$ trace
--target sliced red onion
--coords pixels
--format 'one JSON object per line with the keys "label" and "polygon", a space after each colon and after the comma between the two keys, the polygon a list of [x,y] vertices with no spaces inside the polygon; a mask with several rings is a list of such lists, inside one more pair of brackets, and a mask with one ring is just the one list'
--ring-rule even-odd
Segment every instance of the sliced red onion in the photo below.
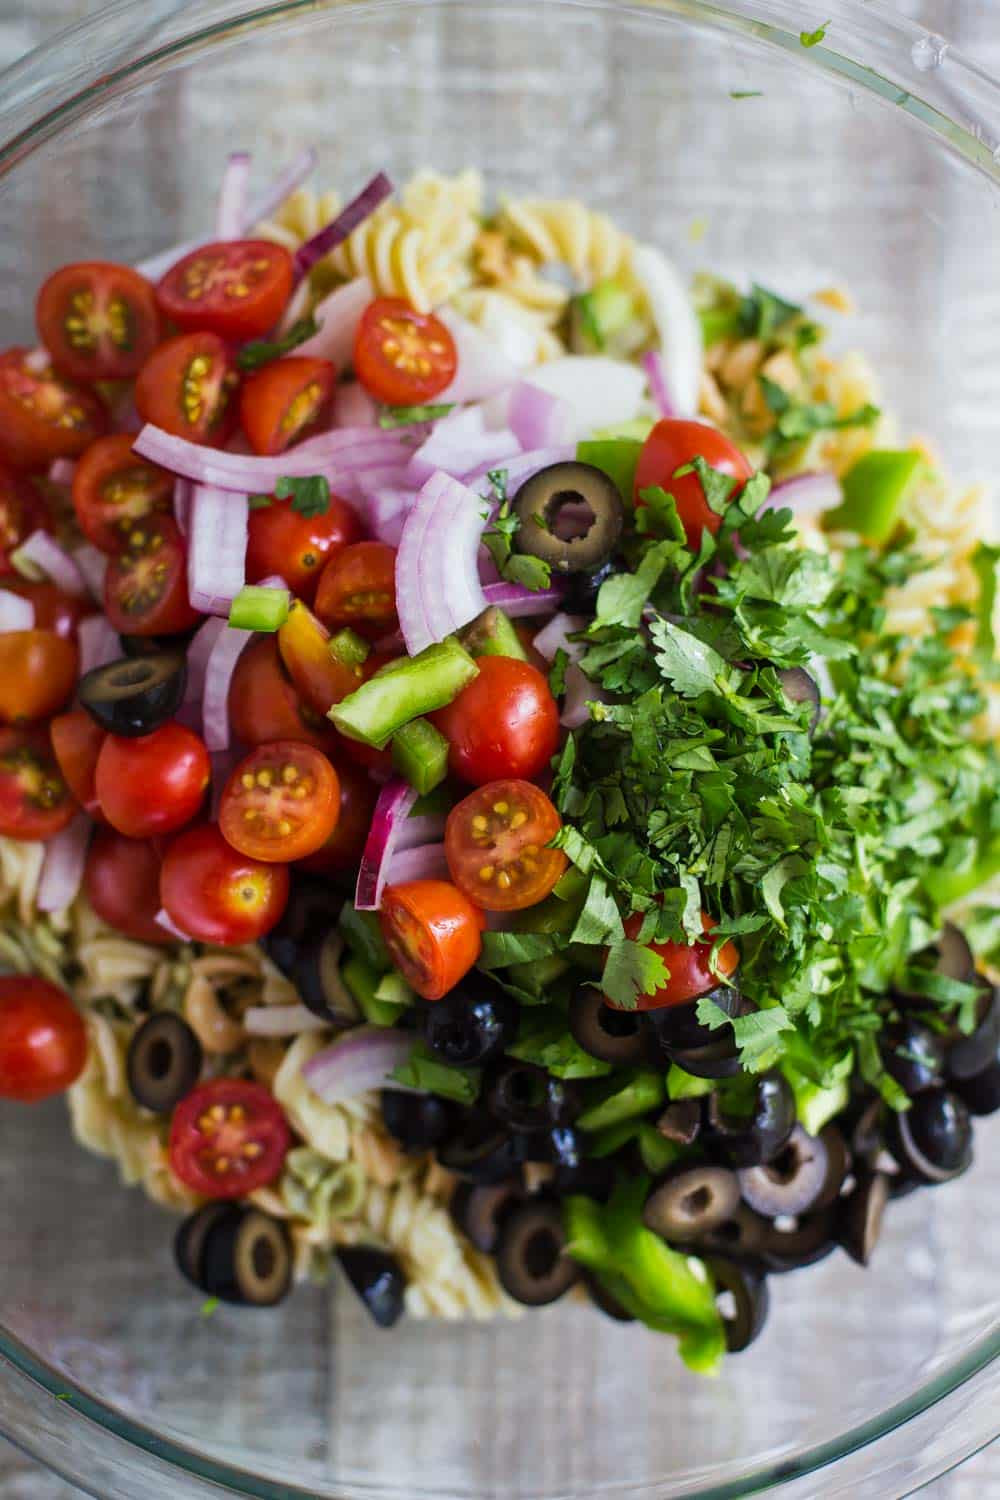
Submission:
{"label": "sliced red onion", "polygon": [[449,880],[450,876],[443,843],[436,843],[401,850],[397,849],[392,858],[389,871],[389,883],[395,884],[414,880],[433,879]]}
{"label": "sliced red onion", "polygon": [[174,923],[165,910],[161,909],[154,918],[155,923],[180,942],[185,943],[192,941],[191,936]]}
{"label": "sliced red onion", "polygon": [[333,409],[333,426],[338,427],[373,428],[378,426],[378,408],[373,398],[358,381],[350,381],[338,385],[334,394]]}
{"label": "sliced red onion", "polygon": [[176,474],[201,484],[246,495],[271,492],[279,477],[323,475],[334,489],[357,473],[400,461],[403,449],[397,434],[367,429],[343,429],[329,432],[297,446],[277,457],[258,457],[207,449],[147,424],[137,438],[133,451]]}
{"label": "sliced red onion", "polygon": [[535,634],[532,645],[548,661],[553,661],[558,650],[564,650],[571,661],[578,661],[587,648],[584,642],[570,640],[569,636],[583,630],[588,622],[584,617],[559,613],[540,631]]}
{"label": "sliced red onion", "polygon": [[684,417],[697,415],[703,360],[703,341],[701,327],[687,286],[677,270],[662,252],[650,246],[636,246],[633,255],[633,270],[644,291],[657,331],[664,358],[663,369],[667,395],[674,414]]}
{"label": "sliced red onion", "polygon": [[638,417],[642,408],[646,383],[644,372],[634,364],[602,355],[567,355],[541,365],[524,376],[527,382],[564,400],[572,410],[573,422],[571,441],[577,441],[588,436],[596,429],[622,424]]}
{"label": "sliced red onion", "polygon": [[485,583],[483,589],[486,605],[499,608],[512,618],[522,618],[550,613],[560,607],[566,585],[557,582],[547,589],[532,591],[520,585],[505,582]]}
{"label": "sliced red onion", "polygon": [[477,469],[485,463],[491,468],[501,468],[506,460],[521,453],[521,445],[514,433],[508,429],[487,432],[482,412],[476,406],[453,412],[436,423],[427,439],[414,452],[409,465],[413,483],[422,484],[435,472],[440,471],[457,478]]}
{"label": "sliced red onion", "polygon": [[406,512],[402,511],[376,524],[372,523],[371,530],[375,539],[388,546],[399,549],[406,520]]}
{"label": "sliced red onion", "polygon": [[331,1022],[325,1020],[302,1004],[292,1004],[274,1005],[248,1008],[243,1014],[241,1022],[246,1032],[253,1036],[280,1038],[331,1029]]}
{"label": "sliced red onion", "polygon": [[76,467],[76,461],[64,458],[57,458],[51,463],[48,472],[48,479],[55,484],[68,487],[72,485]]}
{"label": "sliced red onion", "polygon": [[457,355],[456,375],[437,399],[443,403],[461,403],[484,400],[511,386],[517,380],[522,369],[530,360],[515,362],[497,341],[488,337],[478,327],[446,306],[437,310],[437,315],[452,335]]}
{"label": "sliced red onion", "polygon": [[92,596],[99,604],[104,600],[104,582],[109,559],[106,555],[88,543],[83,543],[73,550],[72,557]]}
{"label": "sliced red onion", "polygon": [[249,152],[241,151],[230,154],[223,173],[216,216],[216,239],[220,241],[235,240],[242,236],[247,215],[247,197],[251,160]]}
{"label": "sliced red onion", "polygon": [[173,496],[173,513],[179,529],[183,535],[188,536],[190,529],[191,511],[194,494],[194,485],[191,480],[183,478],[177,478],[174,483]]}
{"label": "sliced red onion", "polygon": [[137,434],[143,426],[143,420],[139,414],[130,392],[115,409],[112,418],[112,429],[117,433]]}
{"label": "sliced red onion", "polygon": [[565,679],[565,693],[560,722],[564,727],[571,730],[579,727],[590,719],[588,702],[603,701],[603,694],[601,689],[587,678],[578,665],[572,663],[567,667]]}
{"label": "sliced red onion", "polygon": [[81,676],[92,670],[121,658],[123,654],[119,637],[104,615],[93,615],[82,620],[78,626],[79,670]]}
{"label": "sliced red onion", "polygon": [[407,486],[408,465],[396,463],[360,472],[357,477],[357,485],[360,492],[366,499],[375,495],[382,489],[397,491],[407,490],[415,502],[416,490]]}
{"label": "sliced red onion", "polygon": [[393,777],[380,791],[375,808],[371,827],[362,857],[355,891],[355,905],[358,910],[377,910],[380,906],[393,855],[402,825],[408,817],[417,798],[417,791],[399,777]]}
{"label": "sliced red onion", "polygon": [[830,472],[801,474],[775,485],[770,492],[765,503],[767,509],[786,507],[792,510],[797,517],[807,518],[817,516],[830,509],[834,509],[842,503],[843,495],[839,480]]}
{"label": "sliced red onion", "polygon": [[346,1033],[308,1061],[302,1068],[302,1076],[312,1091],[328,1104],[336,1104],[389,1083],[394,1069],[408,1061],[413,1047],[413,1037],[391,1028],[359,1027]]}
{"label": "sliced red onion", "polygon": [[245,583],[245,564],[248,541],[248,497],[209,486],[196,486],[191,506],[188,557],[189,597],[192,607],[206,613],[228,615],[230,605]]}
{"label": "sliced red onion", "polygon": [[337,216],[333,221],[299,247],[295,257],[296,270],[299,277],[305,276],[315,263],[348,238],[353,231],[373,213],[394,191],[392,183],[384,173],[378,173]]}
{"label": "sliced red onion", "polygon": [[35,607],[32,600],[7,589],[0,589],[0,634],[31,630],[35,624]]}
{"label": "sliced red onion", "polygon": [[395,845],[396,852],[405,851],[422,846],[440,843],[444,836],[446,821],[446,817],[423,814],[411,815],[402,822]]}
{"label": "sliced red onion", "polygon": [[486,518],[482,499],[449,475],[439,472],[428,478],[403,526],[396,561],[396,598],[400,627],[411,656],[467,624],[487,606],[478,574],[478,550]]}
{"label": "sliced red onion", "polygon": [[339,370],[345,368],[351,361],[357,328],[363,313],[375,297],[374,289],[367,277],[359,277],[337,288],[316,306],[314,314],[320,330],[295,350],[295,354],[330,359]]}
{"label": "sliced red onion", "polygon": [[202,702],[202,720],[204,743],[210,752],[226,750],[230,743],[230,724],[228,708],[229,691],[233,674],[240,655],[254,635],[252,631],[243,630],[224,625],[209,655],[205,672]]}
{"label": "sliced red onion", "polygon": [[262,221],[270,218],[293,192],[307,179],[314,169],[318,160],[315,148],[310,147],[303,151],[272,180],[257,199],[248,205],[244,222],[240,229],[245,233]]}
{"label": "sliced red onion", "polygon": [[662,353],[658,350],[651,350],[642,356],[641,363],[647,374],[651,398],[660,417],[676,418],[679,413],[670,391],[667,369]]}
{"label": "sliced red onion", "polygon": [[36,530],[11,555],[11,561],[17,569],[23,561],[42,570],[52,582],[69,594],[83,595],[88,592],[86,583],[72,557],[46,531]]}
{"label": "sliced red onion", "polygon": [[215,645],[226,626],[226,621],[218,617],[213,617],[206,620],[198,629],[192,638],[187,650],[184,700],[186,704],[196,703],[200,706],[203,698],[208,661]]}
{"label": "sliced red onion", "polygon": [[80,889],[86,862],[87,849],[93,826],[91,819],[82,812],[75,815],[70,824],[47,842],[37,893],[37,908],[44,912],[55,912],[64,910],[74,901]]}
{"label": "sliced red onion", "polygon": [[575,455],[575,445],[571,443],[524,453],[497,463],[492,461],[482,462],[470,472],[463,476],[463,482],[488,498],[495,499],[494,492],[487,478],[489,472],[499,469],[506,473],[507,493],[512,499],[521,485],[543,469],[554,464],[571,460]]}
{"label": "sliced red onion", "polygon": [[574,423],[573,409],[566,400],[527,381],[521,381],[511,392],[507,422],[523,449],[527,451],[570,443],[573,439]]}

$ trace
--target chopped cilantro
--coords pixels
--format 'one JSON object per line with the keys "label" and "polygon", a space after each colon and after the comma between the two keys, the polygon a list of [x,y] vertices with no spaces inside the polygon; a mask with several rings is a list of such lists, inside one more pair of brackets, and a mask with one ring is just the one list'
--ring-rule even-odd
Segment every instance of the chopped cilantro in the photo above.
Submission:
{"label": "chopped cilantro", "polygon": [[330,498],[330,488],[327,479],[321,475],[304,477],[282,477],[277,480],[274,491],[275,496],[280,499],[290,498],[292,509],[308,518],[324,514],[329,510]]}
{"label": "chopped cilantro", "polygon": [[279,339],[273,341],[261,340],[254,340],[244,345],[237,355],[237,363],[242,370],[251,371],[271,362],[288,353],[315,335],[319,330],[319,325],[312,315],[296,321]]}
{"label": "chopped cilantro", "polygon": [[803,30],[800,34],[799,39],[802,46],[807,48],[811,48],[817,46],[825,39],[826,33],[826,28],[832,23],[828,20],[812,31]]}
{"label": "chopped cilantro", "polygon": [[775,426],[765,438],[765,450],[770,460],[789,447],[821,431],[875,425],[881,414],[879,408],[868,402],[845,416],[838,416],[833,405],[827,402],[801,403],[775,382],[761,374],[758,378],[767,405],[776,418]]}
{"label": "chopped cilantro", "polygon": [[514,552],[513,541],[520,524],[519,518],[513,511],[506,493],[506,471],[490,471],[488,478],[500,502],[496,515],[483,533],[482,540],[502,578],[536,592],[547,588],[551,582],[551,565],[534,555]]}
{"label": "chopped cilantro", "polygon": [[569,663],[569,657],[566,651],[561,647],[556,650],[548,676],[549,687],[553,697],[558,698],[564,696],[566,689],[566,670]]}
{"label": "chopped cilantro", "polygon": [[202,1305],[200,1311],[201,1318],[206,1319],[211,1318],[221,1305],[219,1297],[209,1297]]}
{"label": "chopped cilantro", "polygon": [[763,97],[763,91],[759,90],[729,90],[729,98],[736,100],[740,100]]}
{"label": "chopped cilantro", "polygon": [[453,410],[454,403],[388,407],[380,413],[378,421],[381,428],[388,429],[438,420]]}
{"label": "chopped cilantro", "polygon": [[622,1009],[632,1010],[636,1008],[640,995],[652,995],[667,984],[669,973],[662,957],[652,949],[624,937],[610,946],[602,977],[602,990],[611,1002]]}

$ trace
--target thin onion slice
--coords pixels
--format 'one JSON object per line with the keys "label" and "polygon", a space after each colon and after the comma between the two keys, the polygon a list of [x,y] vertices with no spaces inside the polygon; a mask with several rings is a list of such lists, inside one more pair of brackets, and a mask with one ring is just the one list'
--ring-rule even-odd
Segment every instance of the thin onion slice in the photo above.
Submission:
{"label": "thin onion slice", "polygon": [[351,1030],[309,1060],[302,1069],[302,1076],[312,1091],[328,1104],[336,1104],[389,1083],[393,1070],[408,1061],[413,1047],[413,1038],[393,1029],[365,1026]]}
{"label": "thin onion slice", "polygon": [[463,482],[495,502],[496,496],[488,477],[491,472],[499,471],[504,474],[508,496],[512,498],[520,486],[543,469],[555,464],[571,460],[575,455],[575,446],[570,443],[527,452],[499,463],[492,461],[482,462],[470,472],[463,476]]}
{"label": "thin onion slice", "polygon": [[191,480],[184,478],[178,478],[174,481],[173,498],[173,511],[178,528],[183,536],[187,536],[190,530],[191,512],[194,494],[194,485]]}
{"label": "thin onion slice", "polygon": [[195,486],[191,508],[188,556],[189,599],[193,608],[209,614],[228,615],[230,606],[244,584],[249,514],[248,497],[209,486]]}
{"label": "thin onion slice", "polygon": [[381,790],[377,799],[370,831],[361,860],[355,892],[355,905],[358,910],[377,910],[380,906],[392,858],[402,825],[408,817],[417,799],[417,791],[401,778],[393,777]]}
{"label": "thin onion slice", "polygon": [[95,614],[80,621],[77,632],[79,652],[79,670],[81,677],[90,671],[120,659],[123,655],[119,637],[105,616]]}
{"label": "thin onion slice", "polygon": [[765,503],[767,509],[787,507],[799,518],[812,518],[840,505],[843,499],[842,487],[836,476],[829,472],[802,474],[777,484],[771,490]]}
{"label": "thin onion slice", "polygon": [[422,484],[435,472],[440,471],[458,479],[486,463],[491,470],[502,467],[507,460],[522,452],[520,441],[510,429],[487,431],[482,411],[477,406],[455,411],[435,423],[429,435],[413,454],[409,467],[413,483]]}
{"label": "thin onion slice", "polygon": [[108,557],[90,544],[85,542],[73,549],[72,558],[92,596],[98,603],[102,603],[104,596],[104,582],[108,564]]}
{"label": "thin onion slice", "polygon": [[660,417],[669,418],[676,418],[679,414],[678,410],[669,388],[668,375],[664,358],[661,350],[651,350],[642,356],[641,363],[647,375],[651,397]]}
{"label": "thin onion slice", "polygon": [[91,819],[82,812],[77,814],[67,826],[47,842],[37,894],[37,908],[44,912],[64,911],[75,899],[80,889],[86,862],[87,850],[93,826]]}
{"label": "thin onion slice", "polygon": [[595,430],[630,421],[638,417],[642,408],[646,384],[644,374],[635,364],[603,355],[568,355],[547,362],[528,372],[524,381],[564,400],[573,412],[572,442],[585,438]]}
{"label": "thin onion slice", "polygon": [[424,845],[440,843],[444,836],[446,820],[445,815],[437,816],[422,814],[416,815],[412,814],[401,823],[394,846],[397,852],[409,850]]}
{"label": "thin onion slice", "polygon": [[318,332],[295,349],[295,354],[329,359],[341,370],[351,361],[356,333],[362,315],[375,296],[374,288],[367,277],[359,277],[337,288],[315,307],[314,316],[319,327]]}
{"label": "thin onion slice", "polygon": [[257,199],[248,205],[242,230],[246,232],[262,221],[268,219],[308,177],[314,169],[318,159],[316,149],[311,147],[304,150],[276,175]]}
{"label": "thin onion slice", "polygon": [[572,663],[567,667],[565,679],[565,693],[560,722],[567,729],[575,729],[587,722],[590,717],[589,702],[604,701],[603,691],[589,680],[578,665]]}
{"label": "thin onion slice", "polygon": [[424,485],[402,529],[395,567],[396,599],[400,628],[411,656],[466,625],[487,606],[478,571],[478,550],[486,519],[486,508],[479,496],[446,473],[433,473]]}
{"label": "thin onion slice", "polygon": [[394,191],[392,183],[384,173],[378,173],[366,185],[356,197],[347,204],[334,220],[300,246],[295,257],[296,272],[299,277],[306,276],[314,264],[349,237],[351,233],[375,211]]}
{"label": "thin onion slice", "polygon": [[552,661],[560,649],[564,651],[572,662],[578,661],[587,649],[585,642],[569,640],[570,636],[586,629],[587,621],[585,617],[559,613],[540,631],[534,637],[532,643],[535,649],[547,660]]}
{"label": "thin onion slice", "polygon": [[378,410],[374,399],[358,381],[351,381],[340,384],[336,389],[333,400],[333,426],[338,427],[373,428],[378,427]]}
{"label": "thin onion slice", "polygon": [[247,198],[251,159],[248,151],[233,152],[228,158],[221,182],[216,217],[216,239],[220,241],[235,240],[242,236],[247,216]]}
{"label": "thin onion slice", "polygon": [[674,414],[684,417],[697,415],[703,360],[703,340],[701,328],[689,291],[678,271],[662,252],[650,246],[640,245],[635,248],[632,263],[634,274],[644,290],[664,356],[663,373],[668,395]]}
{"label": "thin onion slice", "polygon": [[392,858],[389,873],[389,882],[395,884],[414,880],[433,879],[451,880],[443,843],[435,843],[404,849],[397,849]]}
{"label": "thin onion slice", "polygon": [[324,1019],[300,1003],[247,1008],[242,1017],[242,1024],[248,1035],[275,1038],[282,1038],[312,1032],[329,1030],[332,1023]]}
{"label": "thin onion slice", "polygon": [[[36,530],[11,554],[10,561],[15,568],[26,576],[33,576],[32,568],[40,569],[55,584],[66,592],[76,595],[84,595],[88,592],[86,582],[72,557],[46,531]],[[22,563],[28,563],[27,569],[22,567]]]}
{"label": "thin onion slice", "polygon": [[558,609],[563,599],[565,585],[557,581],[549,588],[533,591],[519,585],[506,582],[485,583],[483,591],[487,606],[500,607],[510,618],[521,618],[546,614]]}
{"label": "thin onion slice", "polygon": [[65,458],[59,458],[52,461],[48,471],[48,478],[52,483],[66,487],[71,486],[76,468],[76,461]]}
{"label": "thin onion slice", "polygon": [[138,436],[133,451],[175,474],[204,485],[242,494],[270,493],[281,476],[325,476],[334,490],[354,474],[400,460],[404,453],[397,434],[366,429],[342,429],[329,432],[292,448],[278,457],[259,457],[204,448],[147,423]]}
{"label": "thin onion slice", "polygon": [[205,671],[202,710],[203,737],[207,749],[211,752],[227,750],[230,743],[230,724],[228,708],[229,691],[236,665],[242,652],[253,637],[254,632],[224,625],[209,654]]}
{"label": "thin onion slice", "polygon": [[500,345],[482,332],[477,326],[446,306],[437,310],[437,316],[451,334],[457,354],[456,373],[452,381],[436,399],[443,403],[463,403],[487,399],[508,388],[518,380],[523,365],[516,363]]}
{"label": "thin onion slice", "polygon": [[35,606],[33,601],[8,589],[0,589],[0,634],[12,633],[30,630],[35,626]]}
{"label": "thin onion slice", "polygon": [[222,632],[226,627],[226,621],[218,617],[212,617],[205,621],[198,629],[191,640],[187,652],[184,703],[200,703],[203,697],[206,671],[211,652]]}
{"label": "thin onion slice", "polygon": [[574,429],[574,412],[568,401],[525,380],[516,385],[510,395],[507,423],[524,450],[532,450],[572,443]]}

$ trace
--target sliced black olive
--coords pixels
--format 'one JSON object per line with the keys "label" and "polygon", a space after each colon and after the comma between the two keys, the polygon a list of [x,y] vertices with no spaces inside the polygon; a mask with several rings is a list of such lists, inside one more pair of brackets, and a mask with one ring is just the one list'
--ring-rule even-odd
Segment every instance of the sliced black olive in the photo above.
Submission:
{"label": "sliced black olive", "polygon": [[316,877],[297,875],[293,878],[289,900],[281,919],[262,941],[268,955],[279,970],[294,981],[295,970],[300,963],[302,951],[326,937],[335,926],[343,903],[343,898],[326,882]]}
{"label": "sliced black olive", "polygon": [[525,1148],[525,1161],[550,1164],[567,1168],[577,1168],[583,1163],[585,1154],[580,1136],[572,1126],[558,1126],[546,1131],[527,1134]]}
{"label": "sliced black olive", "polygon": [[[769,1310],[769,1296],[766,1277],[761,1267],[745,1261],[740,1262],[719,1256],[708,1259],[706,1265],[715,1282],[720,1314],[723,1322],[727,1348],[730,1353],[740,1352],[753,1343],[763,1329]],[[726,1307],[726,1293],[731,1301],[731,1308]]]}
{"label": "sliced black olive", "polygon": [[831,1120],[820,1132],[819,1140],[826,1152],[827,1164],[826,1177],[821,1191],[814,1206],[814,1211],[831,1205],[838,1199],[852,1166],[852,1156],[839,1125]]}
{"label": "sliced black olive", "polygon": [[739,1203],[739,1183],[735,1173],[724,1167],[708,1163],[690,1164],[678,1163],[655,1183],[645,1205],[642,1218],[646,1226],[668,1241],[680,1244],[695,1243],[705,1234],[734,1215]]}
{"label": "sliced black olive", "polygon": [[648,1046],[648,1021],[642,1012],[620,1010],[607,1005],[601,992],[594,985],[579,986],[569,1005],[568,1023],[571,1034],[580,1047],[590,1055],[600,1060],[623,1066],[637,1066],[646,1060]]}
{"label": "sliced black olive", "polygon": [[186,663],[184,653],[176,651],[119,660],[91,670],[82,677],[78,685],[80,701],[101,728],[120,736],[136,737],[148,734],[173,717],[181,705],[186,679]]}
{"label": "sliced black olive", "polygon": [[237,1215],[221,1217],[208,1229],[202,1254],[202,1287],[210,1295],[233,1304],[266,1307],[275,1305],[287,1295],[292,1283],[293,1261],[290,1237],[284,1224],[258,1209],[239,1208]]}
{"label": "sliced black olive", "polygon": [[910,1097],[941,1084],[944,1064],[944,1046],[941,1039],[928,1028],[910,1017],[905,1017],[902,1021],[887,1028],[883,1056],[886,1070]]}
{"label": "sliced black olive", "polygon": [[787,1143],[796,1125],[796,1111],[794,1095],[784,1076],[775,1071],[762,1075],[756,1082],[751,1112],[748,1117],[734,1118],[726,1114],[719,1094],[714,1093],[706,1100],[706,1127],[713,1142],[719,1144],[732,1164],[738,1167],[753,1167],[772,1161]]}
{"label": "sliced black olive", "polygon": [[697,1077],[718,1079],[736,1076],[741,1070],[739,1051],[730,1027],[726,1026],[717,1033],[717,1040],[695,1048],[670,1050],[670,1060],[686,1072]]}
{"label": "sliced black olive", "polygon": [[187,644],[193,631],[173,635],[141,636],[122,634],[118,637],[123,656],[130,658],[135,658],[169,652],[175,653]]}
{"label": "sliced black olive", "polygon": [[865,1170],[859,1176],[854,1190],[839,1206],[839,1238],[846,1251],[858,1264],[865,1266],[869,1264],[880,1235],[884,1211],[890,1196],[891,1180],[887,1174]]}
{"label": "sliced black olive", "polygon": [[575,1282],[580,1274],[577,1265],[565,1252],[566,1240],[559,1205],[543,1200],[535,1200],[516,1209],[502,1224],[496,1252],[497,1273],[503,1287],[513,1299],[527,1306],[541,1306],[557,1301]]}
{"label": "sliced black olive", "polygon": [[771,1273],[782,1274],[815,1264],[829,1256],[837,1248],[836,1228],[838,1211],[832,1206],[794,1220],[794,1227],[785,1228],[779,1223],[769,1223],[760,1251],[761,1259]]}
{"label": "sliced black olive", "polygon": [[961,1036],[953,1042],[947,1053],[946,1064],[950,1077],[955,1080],[969,1079],[980,1073],[996,1059],[1000,1041],[1000,993],[983,976],[976,976],[982,987],[983,997],[978,1006],[977,1024],[973,1032],[967,1036]]}
{"label": "sliced black olive", "polygon": [[573,1166],[563,1165],[557,1166],[552,1186],[559,1196],[581,1195],[606,1203],[610,1198],[619,1174],[614,1161],[604,1158],[588,1158]]}
{"label": "sliced black olive", "polygon": [[819,687],[814,678],[802,668],[796,667],[779,670],[777,674],[784,695],[793,703],[811,705],[809,728],[810,734],[814,731],[819,720],[821,711],[821,703]]}
{"label": "sliced black olive", "polygon": [[990,1116],[1000,1110],[1000,1061],[995,1060],[989,1066],[973,1077],[956,1082],[954,1091],[959,1095],[972,1115],[980,1117]]}
{"label": "sliced black olive", "polygon": [[524,1201],[524,1190],[519,1182],[514,1180],[489,1186],[460,1183],[451,1199],[450,1212],[456,1225],[478,1249],[487,1254],[494,1253],[499,1238],[500,1228],[505,1217]]}
{"label": "sliced black olive", "polygon": [[582,1272],[582,1279],[592,1303],[614,1321],[625,1323],[637,1321],[604,1286],[596,1275],[586,1270]]}
{"label": "sliced black olive", "polygon": [[406,1279],[397,1259],[387,1252],[369,1247],[342,1247],[337,1252],[337,1257],[352,1286],[376,1324],[385,1328],[393,1326],[403,1314]]}
{"label": "sliced black olive", "polygon": [[[975,975],[975,959],[971,948],[963,933],[953,923],[945,923],[939,938],[912,961],[914,967],[925,967],[947,978],[966,983],[974,982]],[[928,997],[915,991],[900,987],[895,992],[897,997],[914,1004],[926,1006]]]}
{"label": "sliced black olive", "polygon": [[771,1224],[745,1204],[739,1203],[732,1215],[699,1236],[694,1248],[698,1251],[719,1254],[729,1257],[754,1257],[760,1252],[768,1236]]}
{"label": "sliced black olive", "polygon": [[204,1252],[209,1233],[226,1218],[238,1223],[243,1211],[239,1206],[230,1202],[210,1202],[186,1217],[178,1228],[174,1240],[175,1259],[181,1272],[189,1282],[199,1290],[205,1291],[203,1274]]}
{"label": "sliced black olive", "polygon": [[514,498],[513,507],[520,523],[513,542],[517,550],[546,560],[556,572],[565,574],[593,570],[606,561],[614,552],[623,529],[624,507],[617,487],[607,475],[592,465],[571,461],[548,466],[524,482]]}
{"label": "sliced black olive", "polygon": [[612,557],[608,559],[598,568],[588,571],[578,571],[569,575],[561,606],[567,613],[584,616],[592,616],[596,613],[597,599],[601,586],[615,573],[624,569],[624,563]]}
{"label": "sliced black olive", "polygon": [[972,1127],[968,1109],[962,1099],[950,1091],[937,1088],[918,1095],[908,1111],[895,1114],[890,1123],[889,1146],[892,1154],[904,1170],[931,1184],[939,1184],[961,1175],[972,1162]]}
{"label": "sliced black olive", "polygon": [[681,1146],[691,1146],[697,1138],[701,1129],[702,1119],[701,1101],[695,1097],[672,1102],[657,1119],[656,1128],[665,1138]]}
{"label": "sliced black olive", "polygon": [[540,1067],[508,1058],[496,1067],[485,1091],[486,1108],[509,1129],[520,1132],[537,1132],[553,1126],[571,1123],[582,1109],[579,1091],[572,1082],[556,1079]]}
{"label": "sliced black olive", "polygon": [[396,1089],[382,1089],[380,1097],[382,1115],[385,1126],[394,1139],[408,1151],[426,1150],[444,1141],[454,1127],[454,1110],[449,1101],[434,1095],[414,1093]]}
{"label": "sliced black olive", "polygon": [[[721,985],[689,1003],[672,1006],[665,1006],[646,1013],[647,1023],[653,1033],[660,1057],[668,1060],[680,1050],[694,1049],[717,1044],[724,1032],[706,1027],[698,1020],[697,1011],[699,999],[710,999],[730,1017],[742,1014],[744,1002],[737,987],[730,985]],[[725,1028],[725,1035],[731,1036],[730,1028]]]}
{"label": "sliced black olive", "polygon": [[505,1181],[515,1175],[524,1161],[525,1136],[509,1131],[495,1121],[476,1113],[469,1116],[459,1134],[438,1148],[437,1154],[440,1164],[468,1181],[483,1185],[490,1185]]}
{"label": "sliced black olive", "polygon": [[204,1055],[199,1040],[189,1025],[174,1012],[162,1011],[154,1014],[144,1021],[132,1036],[127,1055],[127,1077],[132,1094],[138,1104],[158,1114],[168,1113],[198,1083]]}
{"label": "sliced black olive", "polygon": [[845,1124],[849,1125],[849,1143],[852,1157],[859,1160],[874,1160],[883,1148],[883,1126],[884,1106],[879,1095],[858,1102],[857,1107],[852,1107],[845,1118]]}
{"label": "sliced black olive", "polygon": [[445,997],[427,1008],[424,1031],[427,1047],[442,1061],[453,1066],[478,1066],[496,1058],[514,1041],[518,1029],[519,1007],[515,999],[486,977],[472,971]]}
{"label": "sliced black olive", "polygon": [[768,1219],[805,1214],[817,1204],[827,1184],[828,1166],[828,1151],[822,1139],[808,1135],[800,1125],[796,1125],[785,1145],[773,1160],[765,1164],[739,1170],[739,1183],[744,1202]]}

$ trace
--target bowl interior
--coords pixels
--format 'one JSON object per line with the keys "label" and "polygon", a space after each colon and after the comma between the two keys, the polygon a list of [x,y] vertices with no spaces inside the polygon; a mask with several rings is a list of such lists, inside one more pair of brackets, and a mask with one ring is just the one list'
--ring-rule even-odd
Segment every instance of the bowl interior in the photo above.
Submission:
{"label": "bowl interior", "polygon": [[[869,86],[858,69],[829,70],[785,35],[718,23],[696,3],[637,8],[566,1],[441,3],[292,6],[252,26],[228,27],[135,68],[81,103],[63,126],[42,132],[0,184],[0,301],[7,343],[30,338],[33,289],[48,270],[71,258],[135,259],[209,230],[221,163],[234,146],[252,148],[260,180],[307,143],[320,150],[319,180],[350,193],[380,167],[400,181],[418,167],[481,167],[492,190],[580,197],[672,254],[686,270],[705,268],[797,298],[829,285],[849,287],[860,312],[835,324],[835,345],[869,354],[906,431],[928,434],[963,478],[992,472],[1000,385],[997,299],[988,291],[1000,248],[996,186],[934,128]],[[245,1472],[245,1492],[263,1495],[487,1497],[741,1494],[750,1476],[785,1476],[885,1427],[998,1351],[1000,1318],[987,1215],[974,1211],[1000,1184],[990,1129],[979,1131],[979,1162],[962,1182],[894,1204],[875,1266],[865,1273],[839,1254],[812,1270],[774,1281],[768,1334],[712,1383],[689,1377],[668,1343],[572,1304],[501,1327],[411,1323],[389,1335],[372,1329],[349,1293],[304,1286],[279,1312],[241,1315],[221,1308],[208,1318],[173,1273],[170,1218],[116,1182],[112,1168],[76,1150],[59,1106],[21,1110],[0,1107],[0,1186],[5,1254],[0,1347],[33,1365],[52,1391],[77,1393],[94,1418],[183,1446],[194,1469],[223,1465]],[[41,1411],[14,1435],[71,1474],[74,1461]]]}

